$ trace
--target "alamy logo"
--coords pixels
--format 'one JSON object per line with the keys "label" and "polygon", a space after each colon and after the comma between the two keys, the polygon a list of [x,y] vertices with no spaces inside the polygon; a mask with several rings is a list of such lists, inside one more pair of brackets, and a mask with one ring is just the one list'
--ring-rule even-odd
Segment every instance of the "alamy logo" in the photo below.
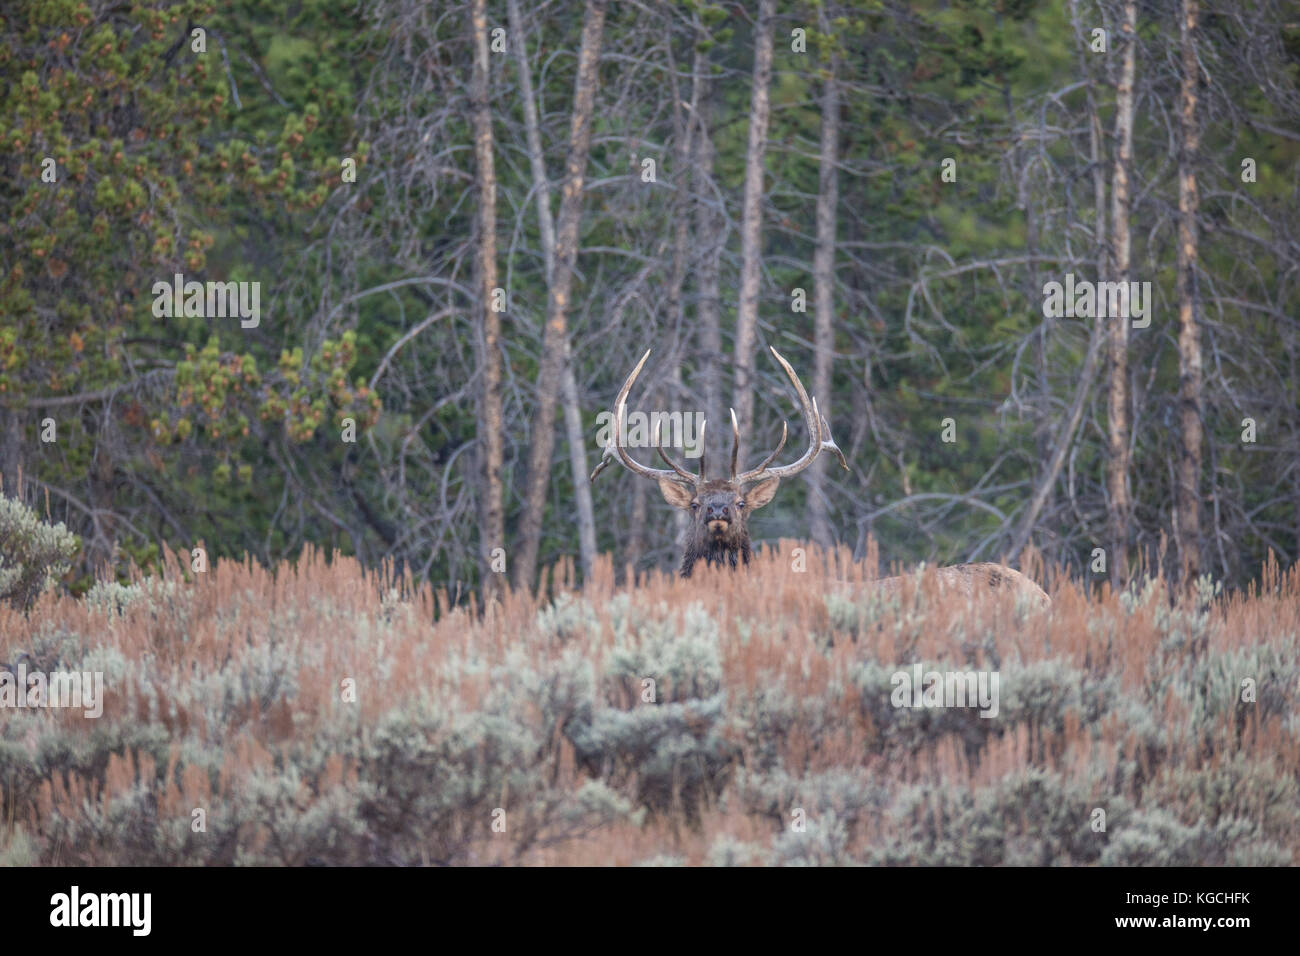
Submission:
{"label": "alamy logo", "polygon": [[38,671],[28,672],[26,664],[21,661],[15,670],[0,670],[0,709],[72,708],[83,710],[85,718],[97,719],[103,714],[103,672],[76,672],[58,671],[48,674]]}
{"label": "alamy logo", "polygon": [[1065,282],[1048,281],[1043,288],[1044,299],[1043,316],[1050,318],[1121,318],[1131,320],[1131,328],[1144,329],[1150,325],[1151,282],[1092,282],[1088,280],[1076,281],[1073,273],[1066,273]]}
{"label": "alamy logo", "polygon": [[[626,414],[619,444],[626,448],[648,448],[653,447],[682,448],[684,457],[690,459],[700,458],[703,453],[704,414],[700,412],[645,412],[635,411]],[[598,431],[596,440],[599,447],[603,449],[612,447],[615,427],[615,414],[609,410],[597,414]]]}
{"label": "alamy logo", "polygon": [[172,282],[161,280],[154,283],[151,291],[155,297],[152,309],[153,315],[158,318],[186,317],[215,318],[238,317],[242,328],[257,328],[260,322],[260,282],[214,282],[185,281],[182,273],[176,273]]}
{"label": "alamy logo", "polygon": [[891,678],[891,684],[895,686],[890,699],[895,708],[980,708],[980,718],[995,718],[999,711],[999,694],[1000,676],[998,671],[962,672],[922,672],[922,664],[915,664],[911,671],[896,671]]}
{"label": "alamy logo", "polygon": [[70,893],[55,893],[51,898],[50,925],[56,927],[131,927],[136,937],[147,936],[151,933],[151,893],[81,893],[78,886],[72,885]]}

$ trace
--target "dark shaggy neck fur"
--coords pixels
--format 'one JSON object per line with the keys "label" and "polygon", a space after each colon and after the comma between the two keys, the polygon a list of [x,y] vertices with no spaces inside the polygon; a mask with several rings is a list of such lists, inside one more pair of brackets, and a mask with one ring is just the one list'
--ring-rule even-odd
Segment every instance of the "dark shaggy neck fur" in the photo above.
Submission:
{"label": "dark shaggy neck fur", "polygon": [[748,565],[752,555],[750,542],[747,534],[737,543],[725,539],[719,540],[693,534],[687,545],[680,571],[682,577],[690,577],[695,563],[702,559],[708,566],[728,566],[734,569],[740,564]]}
{"label": "dark shaggy neck fur", "polygon": [[[752,556],[750,539],[747,528],[746,515],[733,504],[740,496],[731,486],[721,482],[710,482],[699,495],[705,504],[693,515],[680,570],[682,577],[689,577],[696,562],[703,560],[708,565],[734,568],[748,564]],[[707,505],[710,500],[728,502],[727,512],[730,519],[729,528],[719,536],[708,529]]]}

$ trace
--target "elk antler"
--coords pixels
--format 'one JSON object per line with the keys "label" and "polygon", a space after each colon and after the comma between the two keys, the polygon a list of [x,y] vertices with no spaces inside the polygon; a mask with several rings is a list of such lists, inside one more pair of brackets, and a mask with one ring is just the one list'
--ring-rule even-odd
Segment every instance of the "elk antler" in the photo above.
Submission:
{"label": "elk antler", "polygon": [[832,438],[829,425],[818,409],[816,399],[811,399],[790,364],[771,346],[771,352],[786,373],[796,392],[809,436],[809,447],[799,459],[788,465],[769,467],[784,445],[788,430],[784,422],[782,438],[776,449],[757,468],[736,475],[739,430],[732,411],[733,432],[732,470],[733,480],[737,485],[748,483],[766,477],[786,478],[805,470],[824,449],[833,452],[847,471],[848,466],[842,452]]}
{"label": "elk antler", "polygon": [[[652,351],[648,348],[624,383],[616,399],[614,429],[612,441],[602,460],[593,471],[589,480],[593,481],[612,460],[616,459],[629,470],[638,475],[655,480],[667,479],[695,488],[703,481],[703,459],[701,463],[700,475],[692,475],[675,462],[659,446],[658,451],[661,458],[669,465],[671,470],[654,468],[643,465],[632,458],[622,444],[623,424],[626,411],[626,400],[631,388]],[[658,446],[661,421],[657,421],[653,443]],[[701,442],[703,438],[704,424],[701,429]]]}
{"label": "elk antler", "polygon": [[[733,435],[733,441],[731,461],[731,481],[738,481],[736,473],[739,444],[739,430],[734,409],[730,409]],[[781,439],[776,448],[764,461],[760,466],[746,474],[759,474],[771,463],[784,447],[788,436],[788,423],[783,422],[783,433]]]}

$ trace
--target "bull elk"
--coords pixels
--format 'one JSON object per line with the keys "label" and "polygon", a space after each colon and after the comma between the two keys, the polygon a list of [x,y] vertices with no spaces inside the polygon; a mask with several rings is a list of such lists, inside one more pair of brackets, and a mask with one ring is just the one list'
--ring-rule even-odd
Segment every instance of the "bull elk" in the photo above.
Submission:
{"label": "bull elk", "polygon": [[[788,439],[788,423],[783,423],[782,436],[775,449],[754,469],[738,472],[739,429],[733,409],[731,413],[732,443],[729,479],[706,478],[706,456],[701,454],[699,474],[692,474],[671,458],[660,445],[657,425],[653,442],[667,469],[649,467],[634,460],[623,443],[627,398],[651,351],[647,350],[625,381],[615,400],[613,436],[601,462],[589,477],[592,482],[614,459],[636,475],[656,481],[667,503],[692,515],[679,574],[689,578],[698,561],[734,569],[752,559],[752,548],[747,526],[748,515],[772,501],[782,479],[793,477],[809,467],[823,450],[834,454],[846,471],[849,465],[832,436],[828,422],[818,408],[816,398],[810,398],[795,371],[773,347],[770,351],[789,379],[798,398],[810,444],[799,459],[787,465],[772,465]],[[1007,589],[1046,607],[1051,601],[1039,586],[1017,571],[992,563],[979,563],[937,568],[940,585],[967,594],[989,589]],[[894,576],[876,582],[883,592],[897,590],[902,579]],[[701,427],[700,441],[702,449],[707,421]]]}

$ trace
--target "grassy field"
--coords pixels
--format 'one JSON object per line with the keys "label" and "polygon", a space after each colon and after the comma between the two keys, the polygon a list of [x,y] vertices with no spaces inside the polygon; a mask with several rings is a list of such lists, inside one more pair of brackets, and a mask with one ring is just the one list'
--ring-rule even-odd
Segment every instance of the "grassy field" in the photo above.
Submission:
{"label": "grassy field", "polygon": [[[1158,582],[1135,594],[1091,596],[1068,580],[1052,583],[1053,609],[1040,612],[1006,598],[957,599],[923,578],[882,599],[845,555],[810,554],[803,572],[793,542],[781,542],[745,573],[701,572],[688,582],[656,574],[622,588],[608,563],[580,590],[558,569],[547,601],[512,594],[484,609],[449,609],[446,596],[362,571],[353,560],[312,554],[272,570],[222,561],[208,571],[97,586],[83,599],[46,593],[26,615],[0,602],[0,661],[29,670],[103,672],[103,716],[68,708],[0,709],[0,864],[924,864],[973,865],[1294,864],[1300,851],[1300,575],[1269,570],[1254,592],[1172,603]],[[996,716],[968,706],[898,707],[897,674],[938,671],[996,675]]]}

